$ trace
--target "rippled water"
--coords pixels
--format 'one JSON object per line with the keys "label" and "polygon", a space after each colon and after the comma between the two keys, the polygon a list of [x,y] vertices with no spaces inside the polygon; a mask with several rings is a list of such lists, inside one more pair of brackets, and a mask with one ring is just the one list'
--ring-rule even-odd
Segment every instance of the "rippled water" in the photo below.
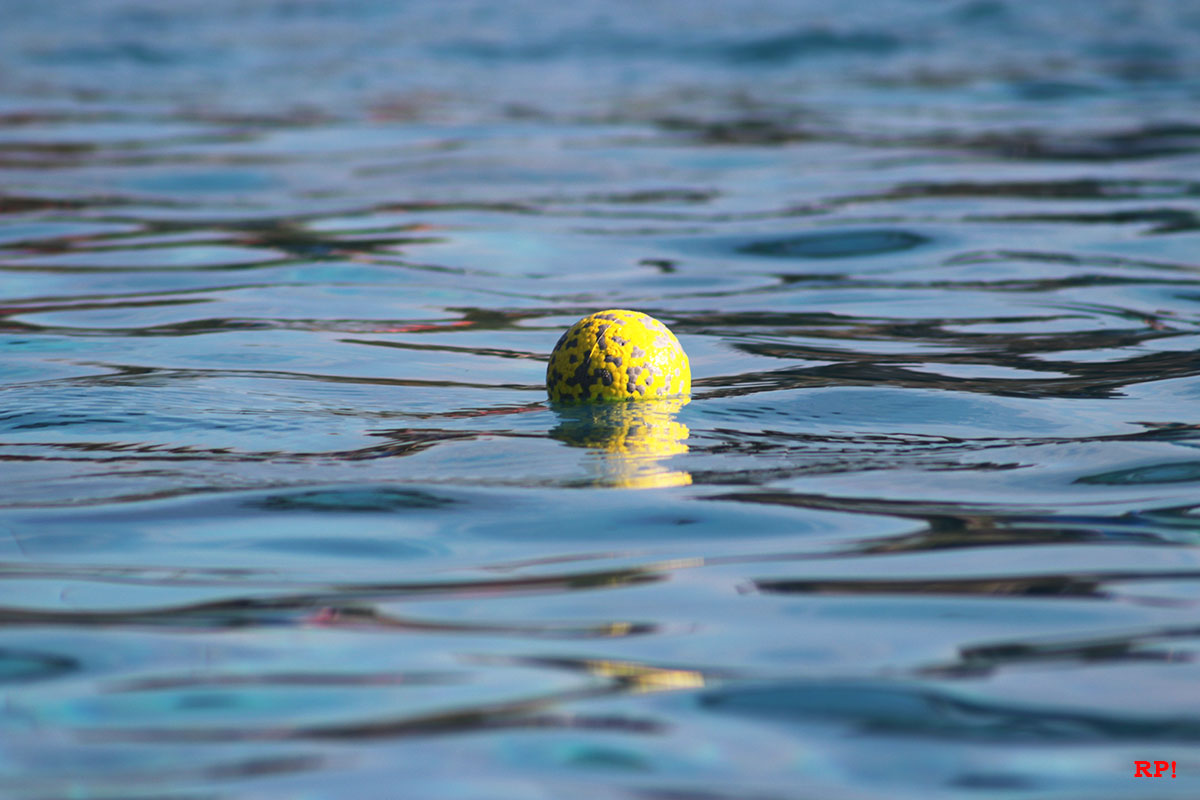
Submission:
{"label": "rippled water", "polygon": [[[16,798],[637,798],[1184,798],[1199,791],[1200,505],[1200,12],[1194,3],[1093,1],[638,3],[43,0],[0,7],[0,766],[0,794]],[[691,355],[692,401],[603,408],[549,408],[543,385],[546,356],[562,330],[585,312],[630,307],[666,321]],[[1178,778],[1134,778],[1135,760],[1177,761]]]}

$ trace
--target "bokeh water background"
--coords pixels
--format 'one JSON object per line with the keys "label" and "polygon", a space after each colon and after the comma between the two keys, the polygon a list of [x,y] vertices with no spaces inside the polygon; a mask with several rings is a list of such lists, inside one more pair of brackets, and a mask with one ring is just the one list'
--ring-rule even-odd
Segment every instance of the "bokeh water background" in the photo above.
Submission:
{"label": "bokeh water background", "polygon": [[[730,800],[789,798],[1185,798],[1200,793],[1200,356],[1200,6],[1186,0],[609,2],[318,0],[7,0],[0,20],[0,795],[26,799],[379,798]],[[638,308],[668,323],[692,355],[692,402],[602,410],[548,408],[543,362],[561,331],[582,314],[608,307]],[[1177,760],[1177,779],[1134,779],[1134,760]]]}

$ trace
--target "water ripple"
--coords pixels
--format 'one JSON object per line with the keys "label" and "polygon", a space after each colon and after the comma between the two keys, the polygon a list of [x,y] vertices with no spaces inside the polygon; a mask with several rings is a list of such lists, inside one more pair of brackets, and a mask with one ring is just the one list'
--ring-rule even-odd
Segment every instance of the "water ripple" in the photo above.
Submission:
{"label": "water ripple", "polygon": [[[1186,1],[965,2],[936,7],[875,0],[851,13],[833,0],[697,9],[669,0],[624,4],[314,2],[209,0],[161,6],[47,0],[0,9],[0,726],[0,794],[28,800],[301,796],[536,797],[671,798],[1128,796],[1134,759],[1177,761],[1179,777],[1153,786],[1167,798],[1196,796],[1199,565],[1200,329],[1195,160],[1200,149],[1197,14]],[[560,332],[585,313],[634,307],[669,324],[690,354],[692,397],[595,409],[548,404],[544,363]]]}

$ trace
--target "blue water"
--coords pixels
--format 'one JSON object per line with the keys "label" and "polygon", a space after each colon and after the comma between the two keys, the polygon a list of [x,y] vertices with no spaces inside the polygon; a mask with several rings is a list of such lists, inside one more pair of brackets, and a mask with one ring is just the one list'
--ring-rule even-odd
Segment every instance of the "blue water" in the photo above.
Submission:
{"label": "blue water", "polygon": [[[740,3],[318,0],[42,0],[0,4],[0,796],[32,800],[194,800],[214,798],[773,800],[788,798],[1195,798],[1200,781],[1200,6],[1181,0]],[[583,314],[614,306],[646,311],[670,325],[692,358],[691,402],[552,409],[543,389],[546,356],[562,331]],[[1177,762],[1177,778],[1134,778],[1136,760]]]}

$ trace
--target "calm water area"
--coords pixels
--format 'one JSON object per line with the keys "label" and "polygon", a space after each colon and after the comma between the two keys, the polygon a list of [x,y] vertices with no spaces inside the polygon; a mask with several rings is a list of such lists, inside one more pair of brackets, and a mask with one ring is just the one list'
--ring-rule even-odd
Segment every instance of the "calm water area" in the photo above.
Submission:
{"label": "calm water area", "polygon": [[[558,800],[1184,799],[1200,796],[1200,8],[1194,0],[749,0],[745,2],[466,0],[0,0],[0,797],[22,800]],[[562,331],[585,313],[634,308],[666,322],[689,352],[695,384],[689,401],[555,408],[545,400],[546,358]],[[1175,777],[1135,778],[1137,760],[1176,762]]]}

